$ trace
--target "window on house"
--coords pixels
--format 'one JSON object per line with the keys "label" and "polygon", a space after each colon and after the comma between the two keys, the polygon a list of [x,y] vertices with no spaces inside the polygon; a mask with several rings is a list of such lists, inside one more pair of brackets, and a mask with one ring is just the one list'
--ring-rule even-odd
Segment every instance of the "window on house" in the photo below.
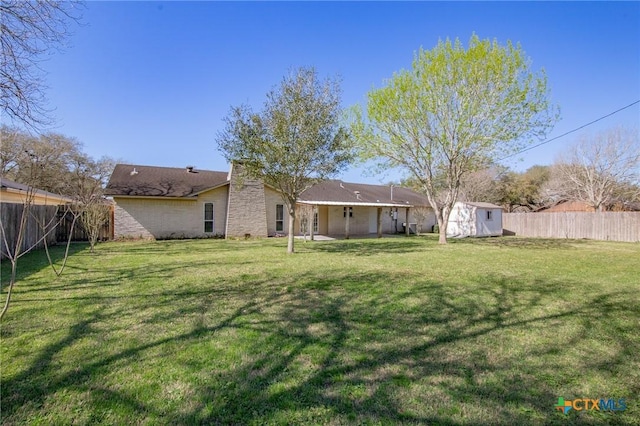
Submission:
{"label": "window on house", "polygon": [[214,233],[214,214],[213,203],[204,203],[204,233]]}
{"label": "window on house", "polygon": [[[353,209],[352,207],[348,207],[349,211],[349,217],[353,217]],[[347,218],[346,217],[347,207],[344,207],[343,210],[343,217]]]}
{"label": "window on house", "polygon": [[282,232],[284,229],[284,206],[281,204],[277,204],[276,207],[276,232]]}
{"label": "window on house", "polygon": [[316,211],[314,212],[313,225],[313,229],[314,233],[318,233],[318,212]]}
{"label": "window on house", "polygon": [[494,218],[492,218],[492,213],[494,213],[490,210],[489,210],[485,213],[487,213],[486,218],[489,222],[490,221]]}

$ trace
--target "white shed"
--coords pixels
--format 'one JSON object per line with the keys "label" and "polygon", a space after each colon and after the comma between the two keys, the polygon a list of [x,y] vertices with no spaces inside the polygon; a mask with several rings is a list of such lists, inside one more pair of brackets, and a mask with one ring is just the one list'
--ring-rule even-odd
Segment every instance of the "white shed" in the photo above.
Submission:
{"label": "white shed", "polygon": [[502,207],[493,204],[481,202],[456,202],[450,215],[447,228],[447,237],[471,237],[500,236],[503,234],[502,221]]}

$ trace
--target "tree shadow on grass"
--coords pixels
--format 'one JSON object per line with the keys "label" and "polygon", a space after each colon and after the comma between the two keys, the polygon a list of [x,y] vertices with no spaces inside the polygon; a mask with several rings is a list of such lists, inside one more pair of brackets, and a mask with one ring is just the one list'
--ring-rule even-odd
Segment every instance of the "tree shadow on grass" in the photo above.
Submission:
{"label": "tree shadow on grass", "polygon": [[[403,285],[399,278],[382,272],[343,273],[329,276],[318,274],[284,282],[256,281],[242,289],[230,284],[219,298],[204,299],[200,293],[176,295],[160,302],[174,317],[203,313],[188,331],[171,330],[169,316],[153,317],[151,321],[169,328],[169,336],[148,336],[122,350],[107,351],[97,359],[80,360],[76,368],[58,371],[58,354],[82,340],[96,338],[97,323],[118,322],[122,312],[98,304],[90,315],[70,327],[66,336],[46,346],[25,371],[3,381],[3,411],[5,418],[16,423],[41,410],[45,401],[62,391],[82,390],[91,396],[82,409],[92,420],[109,422],[108,413],[132,423],[160,421],[175,424],[443,424],[592,424],[639,419],[635,413],[601,419],[584,413],[565,417],[553,409],[560,390],[547,378],[578,373],[580,369],[563,372],[552,361],[572,362],[571,345],[608,331],[620,333],[616,341],[622,348],[607,363],[618,374],[628,372],[639,342],[619,317],[640,318],[639,307],[625,303],[625,294],[591,294],[566,304],[566,288],[580,288],[576,283],[557,284],[523,277],[484,276],[471,286],[450,286],[417,275],[412,286]],[[181,346],[180,361],[184,375],[172,379],[188,388],[183,397],[138,396],[136,384],[107,385],[102,378],[112,370],[136,368],[151,352],[171,345]],[[223,354],[234,358],[230,361],[188,355],[194,347],[219,341],[229,347]],[[220,299],[242,301],[222,318],[205,315]],[[155,302],[143,297],[120,309],[146,309]],[[563,328],[562,340],[554,340],[554,327]],[[387,291],[375,294],[370,290],[383,286]],[[584,361],[601,361],[595,356]],[[232,357],[232,347],[240,353]],[[149,383],[161,387],[167,383]]]}
{"label": "tree shadow on grass", "polygon": [[587,243],[587,240],[560,239],[542,238],[533,238],[509,236],[501,236],[503,237],[461,238],[451,238],[447,241],[452,244],[471,245],[507,248],[546,249],[566,249],[575,248],[575,246]]}
{"label": "tree shadow on grass", "polygon": [[[37,249],[26,254],[18,259],[18,267],[16,280],[21,281],[42,270],[51,267],[45,253],[45,249]],[[66,246],[63,244],[59,244],[49,248],[52,262],[57,265],[61,264],[64,257]],[[79,242],[71,244],[69,250],[69,258],[80,254],[84,252],[88,252],[89,247],[88,243]],[[2,283],[8,283],[11,275],[11,263],[7,258],[1,261],[1,270]],[[67,267],[72,268],[68,264]]]}
{"label": "tree shadow on grass", "polygon": [[432,246],[426,240],[413,237],[404,237],[400,238],[372,239],[348,240],[338,240],[308,243],[307,248],[302,244],[297,246],[305,248],[311,253],[315,252],[338,253],[361,256],[369,256],[379,254],[387,254],[391,253],[398,254],[403,254],[422,251]]}

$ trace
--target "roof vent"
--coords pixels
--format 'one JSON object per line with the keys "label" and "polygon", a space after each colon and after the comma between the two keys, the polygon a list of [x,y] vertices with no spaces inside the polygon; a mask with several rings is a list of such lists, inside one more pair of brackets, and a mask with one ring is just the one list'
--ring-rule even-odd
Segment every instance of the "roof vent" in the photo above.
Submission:
{"label": "roof vent", "polygon": [[136,169],[135,166],[132,171],[130,173],[131,176],[134,176],[138,174],[139,173]]}
{"label": "roof vent", "polygon": [[360,200],[361,200],[360,193],[360,191],[356,191],[358,190],[354,191],[355,194],[357,199]]}
{"label": "roof vent", "polygon": [[194,166],[189,165],[185,167],[187,168],[186,169],[188,173],[197,173],[194,170]]}

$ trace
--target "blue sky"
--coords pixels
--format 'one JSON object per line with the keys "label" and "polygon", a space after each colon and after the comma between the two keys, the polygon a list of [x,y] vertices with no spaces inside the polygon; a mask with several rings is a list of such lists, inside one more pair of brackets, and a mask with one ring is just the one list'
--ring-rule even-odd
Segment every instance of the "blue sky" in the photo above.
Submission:
{"label": "blue sky", "polygon": [[[260,109],[267,92],[279,83],[288,70],[302,66],[314,66],[322,76],[341,76],[344,107],[363,102],[367,91],[380,86],[398,70],[410,67],[414,52],[420,48],[430,49],[441,39],[458,37],[465,45],[474,31],[479,37],[518,42],[532,60],[533,69],[545,68],[548,75],[552,98],[561,108],[562,118],[548,137],[557,136],[640,99],[640,2],[342,2],[87,2],[81,26],[75,28],[68,48],[51,56],[42,66],[48,73],[48,98],[58,124],[54,130],[82,141],[85,151],[95,157],[106,155],[135,164],[180,167],[192,165],[202,169],[225,170],[229,169],[214,140],[231,106],[246,103]],[[636,105],[579,132],[530,151],[505,163],[515,170],[523,170],[534,164],[552,164],[559,152],[575,141],[577,136],[621,125],[638,128],[640,107]],[[353,167],[340,176],[343,180],[377,183],[398,179],[398,175],[369,176],[363,167]]]}

